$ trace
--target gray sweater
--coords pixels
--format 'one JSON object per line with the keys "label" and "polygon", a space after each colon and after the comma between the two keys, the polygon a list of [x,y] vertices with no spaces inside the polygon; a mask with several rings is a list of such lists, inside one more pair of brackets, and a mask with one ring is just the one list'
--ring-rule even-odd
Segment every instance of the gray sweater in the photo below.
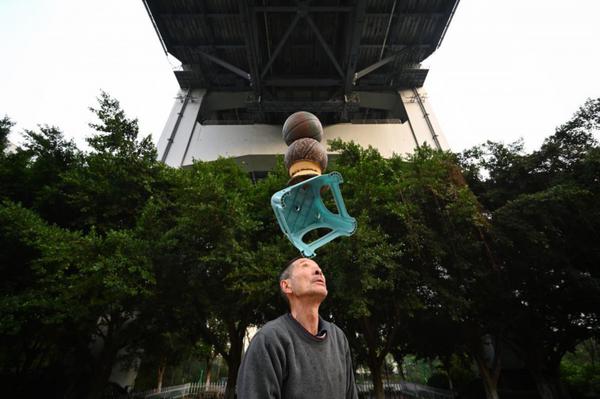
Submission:
{"label": "gray sweater", "polygon": [[333,324],[320,319],[318,336],[314,336],[304,329],[289,313],[266,324],[253,338],[241,364],[237,380],[237,395],[239,399],[267,399],[271,398],[292,399],[308,398],[313,399],[335,399],[339,398],[356,399],[357,393],[348,342],[343,332]]}

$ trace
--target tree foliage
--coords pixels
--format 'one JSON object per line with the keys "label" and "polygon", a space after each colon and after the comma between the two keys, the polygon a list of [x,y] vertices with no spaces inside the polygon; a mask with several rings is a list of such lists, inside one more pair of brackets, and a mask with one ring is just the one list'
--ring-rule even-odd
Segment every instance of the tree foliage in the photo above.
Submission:
{"label": "tree foliage", "polygon": [[[175,170],[159,163],[150,137],[141,137],[137,120],[128,118],[116,99],[103,92],[92,109],[95,133],[88,140],[91,150],[84,153],[57,128],[43,125],[24,133],[24,145],[11,154],[4,151],[13,123],[7,116],[0,120],[0,313],[0,376],[15,396],[32,396],[51,389],[60,397],[101,397],[115,365],[129,365],[141,358],[158,384],[167,367],[173,367],[189,356],[211,357],[218,352],[229,365],[227,396],[232,397],[246,328],[263,324],[286,310],[276,288],[281,266],[296,253],[279,229],[269,204],[270,196],[286,185],[287,175],[281,159],[268,177],[255,183],[233,160],[221,159]],[[339,239],[320,249],[318,261],[327,277],[330,294],[322,309],[323,315],[340,325],[348,335],[356,365],[369,367],[378,398],[383,394],[383,367],[392,355],[399,363],[407,354],[439,363],[456,382],[472,378],[465,364],[468,355],[476,362],[489,398],[496,398],[501,389],[502,354],[509,350],[518,356],[533,378],[543,399],[564,396],[560,372],[577,394],[595,392],[595,385],[581,382],[595,367],[582,346],[597,341],[600,330],[597,300],[600,296],[599,253],[600,199],[600,149],[594,137],[600,127],[600,101],[590,100],[535,151],[526,152],[522,143],[487,143],[456,155],[422,147],[411,156],[384,158],[374,149],[337,141],[330,144],[338,154],[333,167],[344,175],[343,194],[350,212],[360,224],[355,236]],[[488,343],[487,355],[482,349],[482,339]],[[327,205],[335,206],[325,192]]]}
{"label": "tree foliage", "polygon": [[14,122],[11,121],[9,117],[5,115],[0,121],[0,157],[4,156],[5,150],[7,149],[8,141],[8,136],[10,133],[11,129],[14,125]]}
{"label": "tree foliage", "polygon": [[536,383],[541,398],[556,398],[565,395],[559,376],[559,363],[565,353],[574,349],[579,342],[599,334],[600,316],[594,298],[600,298],[600,277],[598,243],[600,226],[598,155],[600,150],[594,136],[600,128],[600,99],[587,101],[571,120],[557,128],[555,134],[549,137],[539,149],[529,154],[524,153],[521,145],[487,144],[464,153],[462,160],[470,184],[491,213],[495,251],[500,262],[505,283],[503,289],[507,299],[505,306],[513,317],[498,321],[508,333],[506,340],[525,363]]}
{"label": "tree foliage", "polygon": [[407,328],[418,315],[435,313],[449,315],[451,320],[464,320],[471,309],[470,296],[482,277],[491,271],[482,237],[488,225],[481,213],[476,199],[464,183],[451,154],[434,151],[426,147],[417,150],[414,155],[405,158],[397,156],[385,160],[374,148],[362,149],[356,145],[333,142],[332,149],[342,151],[336,166],[346,179],[343,188],[348,207],[357,218],[360,227],[354,237],[331,244],[323,261],[325,271],[331,270],[334,320],[345,327],[359,362],[369,366],[378,397],[383,397],[381,374],[383,362],[389,353],[406,351],[410,333]]}

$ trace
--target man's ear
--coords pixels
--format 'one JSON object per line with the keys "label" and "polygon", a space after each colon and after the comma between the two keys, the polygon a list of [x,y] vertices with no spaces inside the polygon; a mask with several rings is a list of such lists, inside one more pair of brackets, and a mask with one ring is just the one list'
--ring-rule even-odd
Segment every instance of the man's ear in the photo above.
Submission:
{"label": "man's ear", "polygon": [[288,294],[292,293],[289,280],[285,279],[280,281],[280,288],[283,293]]}

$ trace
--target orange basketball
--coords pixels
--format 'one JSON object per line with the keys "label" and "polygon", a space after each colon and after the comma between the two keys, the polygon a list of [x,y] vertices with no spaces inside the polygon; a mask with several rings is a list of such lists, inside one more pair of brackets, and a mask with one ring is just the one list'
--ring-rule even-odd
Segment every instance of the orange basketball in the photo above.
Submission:
{"label": "orange basketball", "polygon": [[322,140],[323,130],[320,120],[312,113],[304,111],[299,111],[289,116],[284,123],[282,130],[284,140],[288,146],[296,140],[303,138],[310,138],[318,141],[319,142]]}

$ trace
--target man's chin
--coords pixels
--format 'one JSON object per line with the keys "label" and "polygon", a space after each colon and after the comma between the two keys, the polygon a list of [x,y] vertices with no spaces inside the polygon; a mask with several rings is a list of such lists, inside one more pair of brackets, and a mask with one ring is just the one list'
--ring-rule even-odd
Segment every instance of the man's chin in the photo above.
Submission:
{"label": "man's chin", "polygon": [[302,298],[314,300],[318,300],[323,301],[326,297],[328,294],[327,288],[320,286],[322,287],[314,287],[313,289],[306,291],[299,295],[298,294],[298,298]]}
{"label": "man's chin", "polygon": [[311,291],[308,295],[310,297],[314,298],[318,298],[322,300],[326,297],[328,293],[327,289],[323,287],[319,287]]}

